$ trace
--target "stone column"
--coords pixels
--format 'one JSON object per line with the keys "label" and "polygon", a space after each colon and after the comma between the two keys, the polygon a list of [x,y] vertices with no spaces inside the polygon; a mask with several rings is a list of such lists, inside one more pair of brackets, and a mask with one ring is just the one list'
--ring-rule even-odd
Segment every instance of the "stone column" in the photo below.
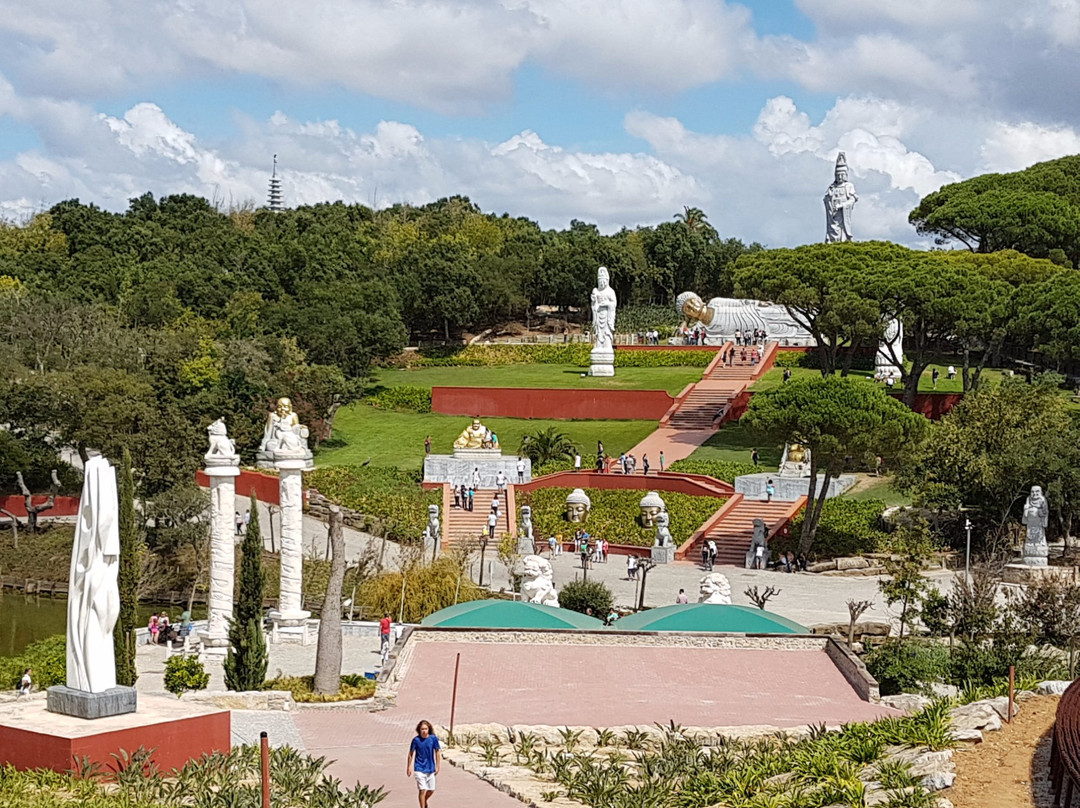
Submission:
{"label": "stone column", "polygon": [[[278,457],[275,466],[279,473],[280,527],[280,592],[278,609],[269,613],[274,625],[273,641],[282,641],[281,629],[304,627],[311,612],[303,610],[302,596],[303,526],[303,489],[302,474],[308,463],[302,458]],[[303,631],[285,633],[298,633],[303,640]]]}
{"label": "stone column", "polygon": [[232,441],[228,438],[223,418],[208,426],[211,448],[205,456],[205,471],[210,480],[211,496],[211,527],[209,604],[207,629],[198,633],[205,652],[209,658],[224,659],[228,649],[228,625],[233,613],[236,529],[234,516],[236,508],[235,479],[239,474],[239,459]]}

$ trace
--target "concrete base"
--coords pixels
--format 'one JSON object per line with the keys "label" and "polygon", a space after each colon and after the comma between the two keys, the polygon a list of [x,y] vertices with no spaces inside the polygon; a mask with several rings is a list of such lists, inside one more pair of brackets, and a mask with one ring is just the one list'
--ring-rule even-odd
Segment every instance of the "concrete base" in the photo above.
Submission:
{"label": "concrete base", "polygon": [[517,542],[517,554],[522,556],[536,554],[537,549],[533,540],[519,535]]}
{"label": "concrete base", "polygon": [[1032,566],[1022,563],[1011,563],[1004,567],[1002,579],[1005,583],[1021,585],[1027,585],[1049,580],[1066,582],[1080,580],[1080,571],[1077,567],[1069,566]]}
{"label": "concrete base", "polygon": [[69,771],[76,761],[86,757],[109,771],[117,764],[111,754],[124,750],[130,753],[141,747],[153,750],[152,759],[162,771],[181,767],[189,761],[216,751],[227,751],[231,748],[230,711],[199,703],[183,702],[173,697],[142,694],[138,712],[116,715],[91,721],[47,711],[45,699],[26,699],[0,705],[0,765],[9,764],[20,770],[43,768],[61,772]]}
{"label": "concrete base", "polygon": [[[748,499],[766,499],[766,486],[769,479],[773,481],[775,491],[773,499],[780,501],[793,501],[808,494],[810,477],[782,477],[775,473],[763,472],[736,477],[734,484],[735,492],[743,494]],[[831,480],[828,489],[825,493],[826,498],[836,497],[855,484],[856,476],[845,474]],[[824,475],[818,474],[818,490],[820,491]]]}
{"label": "concrete base", "polygon": [[615,370],[613,365],[609,364],[591,364],[588,373],[589,376],[598,377],[615,377]]}
{"label": "concrete base", "polygon": [[298,644],[306,646],[317,641],[317,633],[311,630],[317,626],[317,621],[309,621],[310,612],[286,613],[271,611],[268,616],[272,623],[269,640],[273,644]]}
{"label": "concrete base", "polygon": [[[501,470],[510,484],[518,483],[517,468],[518,457],[514,455],[503,455],[500,450],[464,450],[458,449],[451,455],[428,454],[424,460],[424,483],[432,483],[471,484],[474,469],[478,469],[480,476],[480,488],[495,488],[497,474]],[[531,481],[531,461],[524,457],[525,463],[525,482]]]}
{"label": "concrete base", "polygon": [[76,718],[93,720],[136,712],[137,704],[137,693],[134,687],[119,686],[97,693],[93,693],[72,688],[64,685],[47,688],[47,711]]}
{"label": "concrete base", "polygon": [[653,562],[659,564],[665,564],[672,563],[675,559],[676,552],[677,548],[673,545],[666,545],[664,546],[652,546],[650,555]]}

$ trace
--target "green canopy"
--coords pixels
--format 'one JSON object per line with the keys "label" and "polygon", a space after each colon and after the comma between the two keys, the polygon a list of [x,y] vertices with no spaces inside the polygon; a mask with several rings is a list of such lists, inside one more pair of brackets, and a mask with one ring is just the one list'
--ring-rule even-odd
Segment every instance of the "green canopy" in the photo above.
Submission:
{"label": "green canopy", "polygon": [[706,604],[679,604],[650,609],[621,618],[612,627],[618,630],[700,632],[759,634],[810,634],[809,629],[782,616],[752,607],[736,605]]}
{"label": "green canopy", "polygon": [[489,599],[465,602],[440,610],[423,619],[420,626],[430,627],[522,629],[596,629],[604,626],[601,620],[571,610],[524,602]]}

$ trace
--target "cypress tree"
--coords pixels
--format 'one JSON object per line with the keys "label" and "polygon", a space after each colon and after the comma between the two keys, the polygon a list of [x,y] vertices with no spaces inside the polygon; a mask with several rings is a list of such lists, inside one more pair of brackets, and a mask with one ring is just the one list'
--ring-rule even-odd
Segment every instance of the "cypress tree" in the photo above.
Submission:
{"label": "cypress tree", "polygon": [[262,626],[262,613],[265,583],[265,572],[260,561],[263,545],[258,516],[258,503],[253,492],[251,496],[252,518],[249,523],[241,547],[242,556],[240,568],[239,589],[235,604],[233,618],[229,626],[229,648],[224,665],[225,682],[227,689],[237,691],[256,690],[264,683],[268,662],[268,656],[265,637]]}
{"label": "cypress tree", "polygon": [[118,523],[120,546],[120,554],[118,564],[119,615],[113,633],[117,685],[133,687],[138,677],[136,666],[136,639],[138,591],[142,550],[142,541],[135,508],[135,492],[130,451],[126,447],[123,452],[118,482]]}

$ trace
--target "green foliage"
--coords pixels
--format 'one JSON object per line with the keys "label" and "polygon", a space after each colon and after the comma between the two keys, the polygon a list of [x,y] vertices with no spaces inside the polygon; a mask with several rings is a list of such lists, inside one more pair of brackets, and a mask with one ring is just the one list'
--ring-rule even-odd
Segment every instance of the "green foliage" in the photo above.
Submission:
{"label": "green foliage", "polygon": [[179,697],[186,691],[204,690],[209,684],[210,675],[206,671],[201,661],[196,656],[180,655],[175,655],[168,658],[165,663],[164,682],[165,689]]}
{"label": "green foliage", "polygon": [[556,427],[551,426],[523,436],[520,443],[519,455],[528,457],[535,467],[541,467],[569,463],[572,468],[575,451],[575,445],[565,433],[558,431]]}
{"label": "green foliage", "polygon": [[404,575],[404,607],[400,618],[405,622],[417,622],[439,610],[458,603],[486,598],[490,594],[469,580],[467,566],[457,563],[456,559],[448,555],[429,564],[417,563],[407,566],[405,572],[386,572],[362,584],[357,597],[366,614],[390,614],[397,616],[401,607]]}
{"label": "green foliage", "polygon": [[281,676],[265,681],[259,689],[266,690],[287,690],[291,693],[295,701],[303,703],[324,703],[368,699],[375,694],[375,682],[357,674],[342,674],[341,685],[338,694],[323,694],[314,692],[314,676]]}
{"label": "green foliage", "polygon": [[933,588],[929,581],[923,576],[924,562],[928,559],[934,548],[927,525],[923,520],[913,520],[901,524],[892,537],[892,555],[884,564],[885,572],[890,577],[879,580],[879,588],[886,602],[890,606],[900,603],[899,630],[898,642],[903,643],[905,630],[916,625],[926,598]]}
{"label": "green foliage", "polygon": [[905,692],[913,693],[928,692],[931,684],[948,680],[950,676],[950,656],[948,647],[936,642],[909,641],[905,643],[888,642],[870,651],[864,659],[870,674],[878,681],[881,695],[893,695]]}
{"label": "green foliage", "polygon": [[432,394],[430,388],[407,385],[401,385],[387,388],[382,388],[366,398],[373,406],[382,409],[399,410],[426,413],[431,412],[431,404]]}
{"label": "green foliage", "polygon": [[421,488],[417,473],[394,468],[369,466],[365,467],[323,467],[309,473],[306,478],[308,485],[342,506],[359,512],[370,518],[367,528],[368,532],[397,541],[412,542],[418,540],[426,525],[428,504],[441,504],[441,491],[426,492]]}
{"label": "green foliage", "polygon": [[66,683],[66,639],[64,635],[56,635],[31,644],[18,657],[0,657],[0,691],[17,688],[25,668],[32,668],[32,677],[35,687],[39,690],[55,685],[60,685]]}
{"label": "green foliage", "polygon": [[[0,804],[36,808],[181,808],[185,806],[220,806],[224,808],[253,808],[261,804],[260,749],[258,745],[233,747],[229,752],[216,752],[188,762],[179,770],[163,772],[151,761],[151,751],[141,747],[133,752],[122,750],[118,753],[109,778],[104,778],[102,770],[78,761],[72,773],[61,774],[46,770],[17,771],[11,766],[0,767]],[[327,759],[311,757],[288,747],[270,749],[269,764],[271,803],[278,808],[372,808],[385,798],[387,792],[357,783],[353,788],[344,788],[338,780],[326,774]]]}
{"label": "green foliage", "polygon": [[617,315],[617,330],[621,333],[634,333],[647,330],[658,330],[662,338],[670,336],[679,324],[681,319],[680,314],[673,305],[650,305],[639,304],[619,307]]}
{"label": "green foliage", "polygon": [[144,546],[135,509],[135,492],[130,453],[125,447],[118,475],[118,524],[120,543],[120,554],[118,568],[119,615],[113,633],[117,685],[133,687],[138,677],[136,666],[136,643],[135,630],[137,626],[138,585],[141,572]]}
{"label": "green foliage", "polygon": [[611,609],[614,602],[614,597],[611,591],[603,582],[595,580],[583,580],[575,579],[564,584],[559,593],[559,602],[561,607],[585,614],[587,609],[591,609],[592,616],[602,620],[606,618]]}
{"label": "green foliage", "polygon": [[[888,551],[890,536],[882,529],[881,518],[885,505],[881,500],[858,501],[842,497],[826,499],[823,506],[814,545],[809,556],[813,558],[830,558]],[[806,512],[801,512],[792,521],[790,537],[778,536],[775,545],[778,550],[794,549],[798,542],[792,537],[798,537],[801,533]]]}
{"label": "green foliage", "polygon": [[250,503],[252,515],[242,542],[239,580],[233,617],[229,625],[229,646],[223,668],[226,686],[229,690],[244,691],[257,689],[265,677],[268,661],[268,654],[263,627],[263,604],[266,587],[266,573],[262,566],[263,543],[258,515],[258,502],[252,492]]}
{"label": "green foliage", "polygon": [[[427,349],[402,357],[401,361],[412,367],[493,366],[519,364],[547,364],[586,367],[590,364],[589,359],[590,345],[585,343],[562,344],[496,344],[461,346],[450,346]],[[705,367],[716,355],[710,351],[658,350],[643,351],[633,350],[621,350],[616,346],[616,367],[669,367],[674,366]]]}
{"label": "green foliage", "polygon": [[[655,537],[655,530],[641,527],[638,522],[643,491],[625,490],[587,490],[592,506],[586,523],[582,526],[595,538],[601,538],[615,545],[651,546]],[[535,534],[539,540],[551,535],[571,535],[577,526],[565,520],[565,501],[572,488],[543,488],[527,493],[518,493],[518,505],[531,505]],[[685,541],[725,502],[722,498],[692,496],[664,491],[662,495],[670,515],[670,529],[676,547]]]}
{"label": "green foliage", "polygon": [[763,468],[752,463],[743,463],[727,461],[709,460],[696,460],[692,458],[687,458],[670,464],[667,470],[674,472],[678,472],[707,475],[723,481],[732,482],[739,476],[761,472]]}

